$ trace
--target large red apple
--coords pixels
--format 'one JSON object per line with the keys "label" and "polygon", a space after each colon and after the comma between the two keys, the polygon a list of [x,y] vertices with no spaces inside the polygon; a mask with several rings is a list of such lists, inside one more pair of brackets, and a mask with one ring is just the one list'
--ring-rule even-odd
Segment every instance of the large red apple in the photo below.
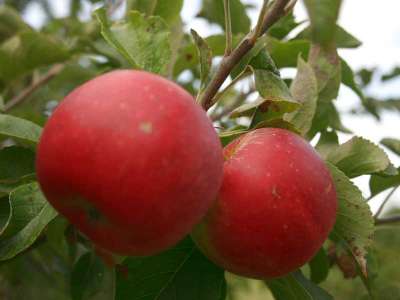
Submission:
{"label": "large red apple", "polygon": [[49,202],[64,216],[99,247],[119,254],[130,255],[151,255],[172,246],[190,232],[192,228],[205,214],[215,199],[222,180],[223,158],[221,146],[216,133],[206,114],[188,93],[175,84],[154,74],[138,71],[119,70],[97,77],[76,89],[63,100],[46,125],[38,147],[37,172],[41,187]]}
{"label": "large red apple", "polygon": [[278,277],[293,271],[311,259],[325,241],[335,222],[337,202],[334,184],[328,170],[314,149],[302,138],[286,130],[273,128],[265,128],[256,130],[240,137],[224,148],[225,161],[223,183],[217,200],[205,218],[194,230],[193,238],[205,254],[213,261],[229,271],[244,276],[263,279]]}

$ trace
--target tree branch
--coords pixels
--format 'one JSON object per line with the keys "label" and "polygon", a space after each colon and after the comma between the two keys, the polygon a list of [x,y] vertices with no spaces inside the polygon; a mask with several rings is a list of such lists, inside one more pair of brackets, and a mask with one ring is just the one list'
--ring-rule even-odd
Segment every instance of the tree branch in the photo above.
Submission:
{"label": "tree branch", "polygon": [[[245,54],[246,54],[252,49],[255,44],[255,40],[252,37],[253,31],[248,34],[232,52],[229,56],[224,56],[218,69],[209,84],[200,97],[199,102],[204,109],[207,110],[213,105],[213,99],[221,86],[229,75],[232,70]],[[286,14],[287,10],[285,9],[290,0],[276,0],[275,2],[265,15],[258,37],[263,35],[269,28],[283,16]]]}
{"label": "tree branch", "polygon": [[230,0],[224,0],[224,7],[225,21],[225,25],[226,43],[225,56],[229,56],[232,50],[232,34],[231,17],[230,4]]}
{"label": "tree branch", "polygon": [[264,20],[265,17],[267,12],[269,0],[264,0],[257,22],[257,23],[251,34],[251,41],[255,43],[257,39],[261,34],[263,28]]}
{"label": "tree branch", "polygon": [[395,187],[394,187],[386,197],[382,203],[381,204],[374,216],[375,219],[377,219],[382,212],[385,206],[390,199],[391,197],[395,192],[398,188],[399,186]]}
{"label": "tree branch", "polygon": [[50,68],[48,72],[44,75],[38,79],[33,81],[30,86],[26,88],[20,93],[7,102],[4,106],[4,112],[6,112],[10,110],[16,106],[24,101],[38,89],[49,81],[54,77],[59,74],[64,67],[63,65],[59,64],[57,64]]}
{"label": "tree branch", "polygon": [[375,220],[375,225],[385,225],[389,224],[400,223],[400,216],[393,216],[391,217],[390,217],[378,219]]}

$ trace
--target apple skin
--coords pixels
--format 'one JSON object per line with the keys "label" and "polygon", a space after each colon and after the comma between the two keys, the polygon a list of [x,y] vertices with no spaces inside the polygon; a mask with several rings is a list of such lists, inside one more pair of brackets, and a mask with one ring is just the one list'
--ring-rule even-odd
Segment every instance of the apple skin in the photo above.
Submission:
{"label": "apple skin", "polygon": [[77,88],[64,99],[46,124],[39,144],[36,163],[37,173],[41,188],[48,201],[64,216],[99,247],[117,254],[140,256],[155,254],[175,244],[191,231],[194,225],[200,221],[215,200],[222,181],[223,167],[222,147],[210,120],[201,108],[188,93],[176,84],[156,75],[141,71],[119,70],[99,76]]}
{"label": "apple skin", "polygon": [[330,173],[324,163],[312,147],[299,136],[286,130],[275,128],[265,128],[256,130],[240,137],[225,147],[224,152],[225,161],[223,183],[216,202],[201,223],[195,227],[192,236],[196,243],[206,256],[226,270],[243,276],[260,279],[268,279],[282,276],[297,269],[313,257],[325,241],[335,222],[337,205],[335,188]]}

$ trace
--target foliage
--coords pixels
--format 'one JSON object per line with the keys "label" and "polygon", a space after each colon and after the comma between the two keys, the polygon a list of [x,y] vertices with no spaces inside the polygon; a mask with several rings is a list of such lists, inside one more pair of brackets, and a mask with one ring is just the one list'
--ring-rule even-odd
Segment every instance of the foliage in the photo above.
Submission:
{"label": "foliage", "polygon": [[[226,27],[223,1],[201,0],[201,9],[196,17],[216,26],[224,33],[203,37],[183,23],[180,13],[183,6],[183,0],[128,0],[125,12],[120,1],[69,1],[69,15],[61,19],[53,17],[52,1],[33,0],[29,1],[4,1],[0,6],[0,143],[0,299],[24,299],[27,294],[33,299],[197,299],[201,300],[248,299],[313,299],[391,299],[391,295],[399,295],[400,285],[392,279],[400,277],[395,256],[399,246],[398,229],[379,229],[373,242],[374,220],[366,200],[350,179],[360,176],[369,176],[371,197],[400,185],[400,174],[381,147],[355,135],[345,143],[339,144],[338,133],[353,134],[342,124],[335,100],[342,85],[351,88],[360,99],[360,105],[352,110],[355,115],[369,113],[379,120],[384,111],[400,111],[400,98],[377,99],[364,93],[376,76],[376,69],[365,69],[355,72],[339,55],[337,48],[358,48],[362,42],[336,24],[342,0],[325,1],[304,0],[310,23],[294,37],[293,30],[304,21],[297,20],[291,10],[281,12],[265,34],[256,37],[252,46],[234,61],[225,48],[225,39],[231,39],[233,48],[247,47],[259,27],[250,32],[249,6],[238,0],[230,0],[232,28]],[[217,104],[209,110],[224,145],[242,134],[259,127],[281,127],[294,131],[309,140],[318,139],[316,149],[326,161],[334,179],[339,201],[337,221],[328,241],[308,264],[283,278],[260,282],[233,276],[207,260],[189,238],[163,253],[150,257],[127,257],[115,266],[107,266],[93,248],[90,242],[53,210],[41,193],[35,177],[34,163],[36,147],[43,125],[55,107],[71,90],[95,76],[116,68],[135,68],[158,73],[180,84],[198,99],[211,95],[210,101]],[[34,1],[45,14],[43,27],[33,28],[22,18]],[[388,136],[380,142],[395,155],[400,155],[400,140]],[[385,82],[400,76],[399,67],[380,75],[378,80]],[[287,67],[296,68],[296,77],[283,79],[280,70]],[[85,5],[93,8],[93,17],[80,18]],[[350,270],[356,279],[344,279]],[[378,273],[374,257],[381,262]],[[267,7],[267,15],[274,7]],[[277,0],[270,5],[286,1]],[[214,84],[214,94],[209,93]],[[124,13],[120,18],[117,11]]]}

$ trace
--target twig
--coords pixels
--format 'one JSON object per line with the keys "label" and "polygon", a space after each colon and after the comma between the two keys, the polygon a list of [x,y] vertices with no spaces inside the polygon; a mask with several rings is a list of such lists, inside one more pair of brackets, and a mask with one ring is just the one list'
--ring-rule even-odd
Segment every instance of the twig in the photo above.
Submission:
{"label": "twig", "polygon": [[232,34],[231,17],[230,4],[230,0],[224,0],[224,5],[225,23],[226,43],[225,56],[229,56],[232,51]]}
{"label": "twig", "polygon": [[[255,40],[252,40],[252,36],[253,32],[250,32],[231,53],[230,55],[223,58],[219,67],[209,84],[202,94],[199,100],[202,107],[207,111],[212,106],[214,97],[217,93],[219,89],[229,75],[232,70],[245,54],[246,54],[252,49],[255,44]],[[259,34],[259,36],[263,35],[269,28],[283,16],[285,15],[285,8],[290,1],[291,0],[276,0],[265,16]]]}
{"label": "twig", "polygon": [[375,214],[374,217],[376,220],[382,212],[386,204],[390,199],[391,197],[398,188],[400,186],[395,186],[397,187],[394,187],[386,197],[382,203],[381,204],[379,208]]}
{"label": "twig", "polygon": [[231,88],[238,82],[250,74],[251,71],[250,68],[246,67],[243,71],[232,80],[221,92],[217,93],[213,99],[213,104],[212,102],[211,106],[215,104],[221,97],[221,96]]}
{"label": "twig", "polygon": [[64,67],[63,65],[59,64],[58,64],[50,68],[48,72],[44,75],[36,80],[33,81],[31,85],[26,88],[20,93],[4,104],[4,112],[6,112],[13,108],[24,101],[38,89],[49,81],[54,77],[59,74]]}
{"label": "twig", "polygon": [[291,0],[285,7],[285,12],[288,13],[293,10],[293,9],[297,2],[297,0]]}
{"label": "twig", "polygon": [[384,225],[396,223],[400,223],[400,216],[392,216],[394,217],[390,217],[378,219],[375,220],[375,225]]}
{"label": "twig", "polygon": [[210,117],[212,121],[217,121],[228,115],[242,103],[248,95],[255,91],[253,90],[250,91],[245,93],[243,93],[239,94],[230,104],[225,106],[219,113],[211,115]]}
{"label": "twig", "polygon": [[264,0],[262,8],[258,18],[257,23],[251,35],[251,41],[255,43],[257,39],[261,34],[261,31],[263,26],[264,20],[268,7],[269,0]]}
{"label": "twig", "polygon": [[372,200],[376,195],[370,195],[367,199],[366,197],[366,202],[368,202]]}

